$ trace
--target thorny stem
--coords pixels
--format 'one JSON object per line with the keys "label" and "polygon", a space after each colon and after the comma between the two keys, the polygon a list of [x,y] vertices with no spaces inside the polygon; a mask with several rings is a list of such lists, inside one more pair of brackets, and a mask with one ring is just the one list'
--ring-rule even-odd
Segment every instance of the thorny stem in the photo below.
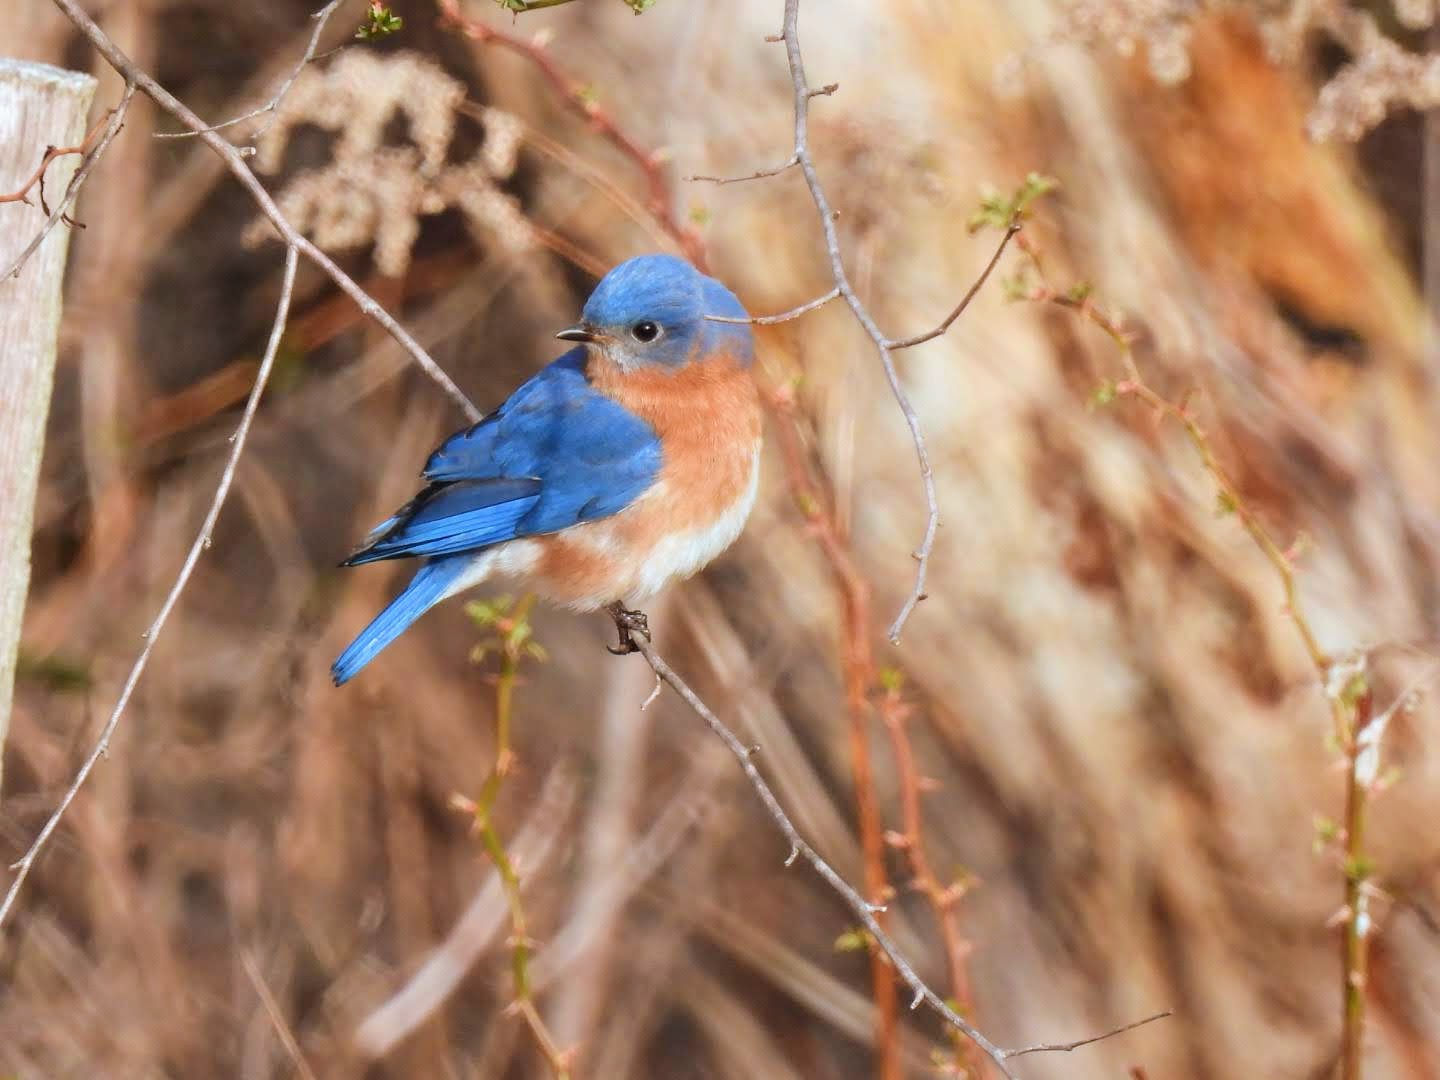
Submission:
{"label": "thorny stem", "polygon": [[[903,849],[913,871],[913,887],[924,896],[930,906],[943,940],[953,998],[964,1015],[974,1016],[973,1000],[966,962],[970,946],[961,933],[958,921],[958,908],[968,889],[964,880],[944,887],[934,873],[924,842],[920,801],[922,780],[916,767],[908,730],[910,708],[901,698],[899,688],[889,688],[881,696],[879,710],[883,725],[889,734],[896,761],[904,831],[892,839],[892,844]],[[973,1046],[953,1032],[957,1058],[966,1068],[968,1076],[982,1078],[984,1067]]]}
{"label": "thorny stem", "polygon": [[270,335],[252,389],[231,442],[231,447],[208,511],[162,606],[144,635],[144,644],[132,666],[103,730],[61,800],[24,855],[12,868],[16,873],[0,906],[0,926],[4,923],[36,861],[100,759],[104,757],[147,664],[156,641],[190,579],[204,551],[210,547],[214,529],[233,482],[258,406],[271,374],[289,316],[298,261],[298,252],[294,246],[287,248],[283,278]]}
{"label": "thorny stem", "polygon": [[[855,565],[846,540],[834,514],[828,492],[822,492],[808,467],[793,393],[772,392],[767,400],[779,423],[775,425],[789,485],[811,533],[830,566],[843,614],[840,654],[849,723],[849,754],[852,766],[867,895],[877,904],[889,899],[890,888],[885,869],[883,831],[877,802],[869,744],[870,692],[878,682],[869,635],[870,611],[870,585]],[[881,1077],[900,1076],[895,976],[876,943],[869,943],[872,990],[877,1009],[878,1045]]]}
{"label": "thorny stem", "polygon": [[1007,1052],[989,1040],[922,981],[876,918],[885,908],[865,898],[821,857],[800,834],[753,761],[758,748],[745,744],[674,671],[659,655],[648,640],[637,635],[635,644],[659,679],[673,688],[722,741],[735,758],[790,848],[786,866],[801,858],[840,896],[879,948],[889,959],[899,977],[914,993],[913,1006],[924,1003],[978,1045],[1005,1077],[1016,1080],[1005,1064]]}
{"label": "thorny stem", "polygon": [[501,879],[511,920],[511,968],[515,998],[513,1008],[521,1014],[557,1080],[569,1080],[572,1052],[561,1050],[535,1007],[529,977],[529,965],[533,947],[522,897],[520,876],[495,825],[493,811],[502,786],[515,761],[511,743],[514,693],[518,678],[526,635],[519,631],[528,625],[528,615],[535,601],[535,594],[527,594],[511,611],[492,620],[499,640],[499,671],[495,678],[496,732],[496,760],[473,803],[462,799],[456,801],[474,815],[475,827]]}
{"label": "thorny stem", "polygon": [[[871,696],[880,686],[869,638],[871,587],[854,562],[847,537],[834,512],[832,491],[822,492],[807,462],[793,391],[783,390],[767,394],[767,401],[778,420],[779,443],[792,493],[830,567],[844,614],[841,649],[850,727],[850,743],[867,891],[872,897],[885,898],[891,890],[885,872],[880,817],[876,802],[867,731]],[[877,1007],[883,1076],[899,1070],[893,979],[873,942],[870,948],[873,989]],[[944,940],[955,996],[967,1013],[972,1009],[963,958],[968,947],[958,933],[952,901],[934,906]],[[1011,238],[1021,230],[1019,211],[1011,218],[991,259],[961,300],[935,330],[895,344],[897,349],[938,338],[960,316],[992,273]],[[918,813],[918,778],[910,760],[908,738],[902,727],[890,730],[900,768],[902,799],[916,811],[912,819],[907,815],[907,836],[912,838],[923,862]],[[788,321],[821,306],[840,295],[840,287],[780,315],[745,320],[713,319],[768,324]],[[957,1053],[969,1062],[972,1047],[957,1037]],[[945,893],[928,874],[932,889],[921,889],[933,900]]]}
{"label": "thorny stem", "polygon": [[1020,245],[1041,283],[1027,298],[1069,308],[1107,334],[1119,347],[1127,378],[1113,387],[1116,394],[1137,397],[1162,416],[1177,420],[1218,489],[1223,510],[1233,513],[1276,573],[1281,585],[1286,611],[1304,645],[1330,709],[1334,737],[1346,763],[1346,799],[1342,865],[1345,883],[1341,953],[1342,969],[1341,1078],[1345,1080],[1361,1080],[1369,938],[1374,925],[1368,911],[1368,892],[1373,871],[1364,848],[1364,827],[1369,797],[1373,792],[1373,776],[1361,777],[1362,737],[1372,715],[1371,695],[1367,688],[1356,694],[1334,685],[1337,662],[1323,650],[1301,603],[1292,557],[1274,540],[1217,458],[1208,435],[1185,405],[1175,404],[1148,387],[1134,359],[1130,336],[1117,320],[1101,311],[1089,297],[1059,292],[1048,283],[1038,250],[1022,238]]}

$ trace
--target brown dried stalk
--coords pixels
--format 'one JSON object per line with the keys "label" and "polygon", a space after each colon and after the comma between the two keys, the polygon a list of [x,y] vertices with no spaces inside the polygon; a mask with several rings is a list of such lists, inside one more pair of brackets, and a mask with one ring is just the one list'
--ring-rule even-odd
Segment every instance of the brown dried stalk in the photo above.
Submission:
{"label": "brown dried stalk", "polygon": [[202,552],[208,548],[215,524],[228,493],[288,318],[298,255],[304,255],[321,268],[367,315],[381,325],[474,422],[481,414],[412,336],[325,253],[290,225],[244,160],[244,156],[128,57],[75,0],[54,0],[56,5],[125,80],[125,93],[98,143],[77,172],[61,205],[56,208],[40,235],[5,274],[13,273],[68,207],[88,172],[119,130],[127,106],[137,88],[214,150],[249,193],[286,242],[286,271],[271,336],[208,513],[128,675],[121,694],[99,736],[58,805],[14,869],[15,874],[0,905],[0,926],[7,919],[33,866],[96,765],[104,755],[142,675],[155,642],[191,576]]}
{"label": "brown dried stalk", "polygon": [[296,247],[289,246],[286,252],[284,274],[271,332],[249,397],[231,442],[231,447],[208,511],[171,588],[144,637],[144,643],[127,676],[124,687],[99,736],[63,797],[14,869],[16,873],[0,906],[0,926],[4,923],[36,861],[100,759],[107,755],[108,747],[150,657],[154,645],[192,575],[203,552],[209,549],[213,532],[233,482],[261,398],[274,365],[290,311],[298,258]]}

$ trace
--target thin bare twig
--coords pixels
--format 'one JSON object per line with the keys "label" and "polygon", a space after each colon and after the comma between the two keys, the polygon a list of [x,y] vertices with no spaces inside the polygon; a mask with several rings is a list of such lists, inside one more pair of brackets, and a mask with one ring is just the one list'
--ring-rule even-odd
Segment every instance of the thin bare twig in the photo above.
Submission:
{"label": "thin bare twig", "polygon": [[572,0],[497,0],[503,8],[517,14],[531,11],[560,6],[574,1]]}
{"label": "thin bare twig", "polygon": [[119,697],[95,744],[59,803],[22,858],[11,867],[17,872],[0,906],[0,926],[4,923],[36,861],[101,757],[107,755],[108,747],[149,659],[157,639],[192,575],[202,553],[209,548],[214,529],[231,487],[248,434],[273,367],[289,315],[299,254],[293,245],[287,249],[281,290],[269,339],[240,421],[232,438],[232,446],[219,480],[209,509],[170,590],[154,620],[144,634],[145,642],[131,668]]}
{"label": "thin bare twig", "polygon": [[[644,149],[586,90],[563,71],[540,40],[523,38],[464,15],[457,0],[437,0],[441,26],[454,28],[466,37],[481,44],[496,44],[524,57],[532,63],[566,104],[640,169],[646,181],[648,192],[647,209],[690,261],[702,271],[707,269],[704,241],[698,232],[681,224],[675,215],[663,167],[664,155]],[[524,7],[511,7],[516,12],[528,10]],[[530,2],[528,8],[533,9],[540,5]]]}
{"label": "thin bare twig", "polygon": [[120,102],[111,111],[102,135],[92,150],[88,152],[68,185],[64,196],[36,235],[0,275],[0,281],[18,275],[20,270],[54,227],[66,216],[84,182],[123,125],[124,117],[136,88],[135,83],[127,78]]}
{"label": "thin bare twig", "polygon": [[1039,1052],[1068,1052],[1118,1035],[1173,1015],[1174,1009],[1167,1009],[1146,1017],[1114,1028],[1101,1034],[1065,1043],[1044,1043],[1018,1049],[1007,1051],[1007,1057],[1011,1058]]}
{"label": "thin bare twig", "polygon": [[[922,425],[896,370],[892,352],[940,337],[961,314],[988,278],[1019,223],[1014,221],[989,263],[963,299],[936,329],[910,338],[888,339],[851,286],[841,253],[835,221],[838,216],[829,201],[815,167],[808,143],[808,106],[813,97],[832,95],[839,87],[834,83],[812,88],[806,77],[798,30],[799,0],[785,0],[782,34],[766,40],[784,42],[792,84],[794,107],[794,147],[791,155],[782,165],[737,177],[692,176],[687,179],[728,184],[775,175],[799,166],[818,212],[831,273],[836,285],[835,294],[843,298],[874,345],[893,395],[909,429],[921,476],[927,514],[922,540],[912,554],[917,564],[912,588],[887,631],[891,643],[898,644],[904,628],[919,603],[926,598],[927,573],[940,521],[937,491]],[[783,316],[748,320],[755,323],[782,322],[812,309],[807,305]]]}
{"label": "thin bare twig", "polygon": [[684,179],[691,182],[709,182],[718,185],[726,185],[773,177],[799,165],[799,158],[792,155],[788,160],[776,166],[758,170],[748,174],[731,177],[725,177],[706,175],[688,175]]}
{"label": "thin bare twig", "polygon": [[223,159],[232,174],[251,195],[263,215],[270,221],[288,247],[293,247],[322,270],[360,308],[361,312],[381,326],[473,423],[483,415],[404,327],[331,259],[326,253],[289,223],[247,163],[241,151],[204,123],[190,108],[163,88],[154,78],[137,66],[81,7],[77,0],[52,0],[117,72],[190,130]]}
{"label": "thin bare twig", "polygon": [[838,286],[825,294],[788,311],[776,315],[740,318],[712,315],[705,315],[707,320],[725,323],[748,325],[774,325],[792,320],[819,308],[840,297],[841,293]]}
{"label": "thin bare twig", "polygon": [[251,143],[242,152],[249,156],[255,152],[255,143],[273,125],[281,104],[294,85],[301,72],[316,56],[319,40],[329,19],[346,0],[330,0],[322,8],[312,13],[310,17],[315,23],[304,54],[268,102],[246,114],[200,129],[192,129],[184,131],[156,133],[155,138],[181,139],[193,137],[205,132],[215,132],[267,114],[270,118],[250,135]]}
{"label": "thin bare twig", "polygon": [[1015,218],[1004,231],[1001,241],[980,275],[967,291],[958,304],[934,330],[905,339],[890,340],[886,343],[891,350],[902,350],[935,339],[945,334],[951,326],[967,308],[991,275],[1002,256],[1010,241],[1022,228],[1021,222]]}

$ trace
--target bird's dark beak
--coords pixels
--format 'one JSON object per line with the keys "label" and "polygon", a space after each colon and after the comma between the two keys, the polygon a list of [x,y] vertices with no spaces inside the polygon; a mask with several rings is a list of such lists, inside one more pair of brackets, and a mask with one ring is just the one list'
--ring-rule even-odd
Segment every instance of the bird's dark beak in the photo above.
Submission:
{"label": "bird's dark beak", "polygon": [[595,334],[583,324],[577,324],[558,332],[555,336],[558,340],[587,343],[596,341]]}

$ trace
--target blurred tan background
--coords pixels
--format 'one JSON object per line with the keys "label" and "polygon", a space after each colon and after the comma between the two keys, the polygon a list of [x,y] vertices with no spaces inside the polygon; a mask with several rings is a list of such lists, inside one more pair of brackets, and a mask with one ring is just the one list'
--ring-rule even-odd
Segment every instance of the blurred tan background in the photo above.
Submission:
{"label": "blurred tan background", "polygon": [[[1016,252],[946,337],[897,355],[931,441],[944,517],[929,592],[897,649],[882,634],[908,588],[924,510],[909,439],[866,339],[840,305],[760,333],[762,379],[797,386],[798,412],[875,596],[870,634],[880,664],[904,671],[932,863],[980,879],[959,908],[978,1026],[1004,1046],[1082,1037],[1171,1006],[1176,1016],[1070,1054],[1019,1058],[1023,1077],[1328,1077],[1339,1045],[1341,873],[1333,851],[1314,851],[1316,815],[1339,818],[1342,784],[1324,702],[1271,570],[1216,495],[1182,433],[1128,399],[1096,409],[1092,391],[1123,373],[1114,345],[1066,311],[1004,299]],[[301,266],[294,319],[215,542],[162,640],[118,738],[25,892],[0,954],[0,1070],[18,1077],[297,1076],[279,1032],[289,1029],[314,1076],[524,1077],[549,1075],[509,1002],[505,907],[488,861],[449,798],[477,790],[494,757],[492,670],[467,658],[482,634],[455,603],[434,612],[343,692],[329,686],[328,663],[397,586],[404,568],[333,569],[366,529],[409,494],[425,453],[462,418],[313,268]],[[1061,181],[1028,228],[1057,282],[1084,280],[1137,331],[1136,359],[1156,389],[1191,403],[1251,505],[1282,542],[1306,534],[1300,592],[1326,650],[1370,649],[1382,705],[1421,670],[1436,636],[1440,437],[1423,333],[1423,120],[1401,107],[1355,145],[1311,142],[1306,120],[1348,53],[1282,5],[831,0],[802,6],[810,81],[841,86],[813,104],[811,139],[858,291],[893,336],[929,329],[977,276],[997,240],[964,228],[986,184],[1009,190],[1031,169]],[[641,714],[654,680],[640,661],[606,655],[607,621],[540,609],[536,630],[551,659],[528,667],[516,701],[519,771],[506,782],[497,818],[524,872],[539,1009],[583,1077],[863,1077],[877,1075],[866,955],[834,947],[853,919],[807,870],[782,868],[785,849],[724,750],[668,692]],[[202,145],[150,137],[173,124],[140,99],[80,200],[35,541],[35,565],[0,816],[5,862],[22,853],[92,741],[209,501],[277,299],[281,249],[249,236],[254,209]],[[457,154],[520,130],[519,165],[494,168],[484,203],[426,213],[383,254],[362,241],[344,259],[487,411],[551,356],[599,267],[670,243],[647,216],[638,172],[568,112],[525,58],[438,29],[428,2],[399,0],[402,33],[319,62],[413,54],[460,85],[459,100],[414,96],[380,134],[403,147],[452,111]],[[676,216],[700,230],[713,268],[757,314],[787,309],[829,288],[815,213],[798,174],[717,188],[681,176],[744,173],[786,158],[792,120],[776,0],[662,0],[639,18],[617,0],[586,0],[516,21],[478,1],[470,15],[524,36],[544,29],[555,57],[645,147],[664,147]],[[862,878],[842,669],[840,603],[770,439],[759,507],[735,549],[650,611],[660,650],[749,741],[801,828],[852,882]],[[1384,759],[1402,771],[1374,806],[1371,850],[1379,872],[1367,1076],[1440,1076],[1437,712],[1425,702],[1390,729]],[[114,39],[202,115],[219,120],[262,103],[305,48],[305,0],[112,0],[90,5]],[[21,0],[6,11],[5,52],[99,73],[98,110],[119,87],[47,2]],[[892,850],[894,934],[927,980],[947,981],[939,932]],[[332,160],[334,135],[301,123],[273,148],[272,190]],[[945,1033],[901,1002],[903,1075],[930,1076]],[[400,1018],[437,951],[470,959],[405,1039]],[[876,717],[867,718],[884,826],[900,829],[897,770]],[[328,194],[394,208],[403,196],[376,183]],[[325,44],[344,44],[363,14],[358,1],[337,15]],[[1380,2],[1369,6],[1407,49],[1425,44]],[[329,86],[354,111],[387,82]],[[0,226],[38,228],[38,210],[5,206]],[[366,1066],[356,1046],[388,1047]]]}

